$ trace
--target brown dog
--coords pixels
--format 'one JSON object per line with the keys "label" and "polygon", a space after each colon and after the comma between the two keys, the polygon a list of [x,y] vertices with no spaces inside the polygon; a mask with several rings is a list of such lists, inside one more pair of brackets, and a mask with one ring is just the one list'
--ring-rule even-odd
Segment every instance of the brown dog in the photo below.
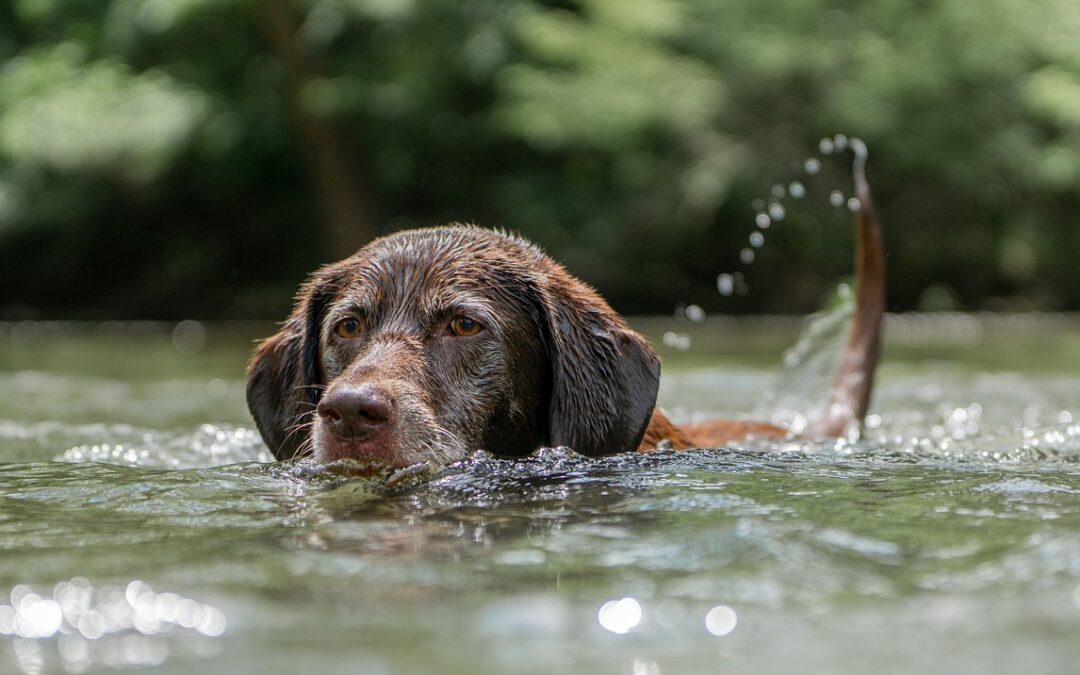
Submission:
{"label": "brown dog", "polygon": [[[373,458],[395,467],[431,460],[445,464],[480,448],[502,456],[523,456],[542,446],[568,446],[587,456],[668,447],[713,447],[754,434],[777,436],[787,432],[767,423],[717,421],[677,428],[655,406],[661,365],[653,350],[597,293],[524,239],[471,226],[454,226],[400,232],[371,242],[351,257],[315,272],[300,289],[295,309],[280,331],[260,344],[248,367],[247,402],[265,442],[279,460],[310,453],[323,462],[344,458]],[[877,358],[884,293],[883,256],[861,163],[856,166],[856,185],[862,205],[857,220],[856,276],[859,288],[855,320],[824,422],[811,433],[832,436],[863,420]]]}

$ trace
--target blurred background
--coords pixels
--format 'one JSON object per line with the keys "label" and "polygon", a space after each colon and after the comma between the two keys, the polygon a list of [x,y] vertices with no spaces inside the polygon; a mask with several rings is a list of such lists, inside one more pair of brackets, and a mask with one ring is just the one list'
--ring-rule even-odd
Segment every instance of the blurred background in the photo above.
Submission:
{"label": "blurred background", "polygon": [[[343,257],[379,233],[457,220],[516,230],[539,243],[628,314],[669,314],[678,303],[694,303],[713,313],[804,312],[818,306],[836,279],[850,273],[850,213],[830,206],[831,191],[851,189],[846,166],[818,142],[839,133],[864,139],[871,150],[869,173],[886,233],[891,310],[1080,310],[1080,4],[1073,0],[904,1],[764,0],[8,0],[0,3],[0,319],[281,319],[299,282],[313,267]],[[777,185],[789,190],[794,181],[806,187],[803,200],[787,193],[785,217],[764,231],[754,225]],[[717,292],[717,275],[742,270],[750,289],[746,294]],[[766,235],[751,266],[741,259],[755,230]],[[808,173],[806,159],[822,158],[821,170]]]}

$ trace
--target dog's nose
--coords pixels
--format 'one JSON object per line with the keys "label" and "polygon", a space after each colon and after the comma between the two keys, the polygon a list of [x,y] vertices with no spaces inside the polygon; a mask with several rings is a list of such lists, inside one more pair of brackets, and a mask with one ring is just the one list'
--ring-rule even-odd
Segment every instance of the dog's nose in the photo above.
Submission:
{"label": "dog's nose", "polygon": [[391,398],[379,388],[369,383],[357,386],[336,387],[327,392],[317,407],[317,412],[335,435],[347,440],[361,440],[384,428],[391,419],[393,412],[393,403]]}

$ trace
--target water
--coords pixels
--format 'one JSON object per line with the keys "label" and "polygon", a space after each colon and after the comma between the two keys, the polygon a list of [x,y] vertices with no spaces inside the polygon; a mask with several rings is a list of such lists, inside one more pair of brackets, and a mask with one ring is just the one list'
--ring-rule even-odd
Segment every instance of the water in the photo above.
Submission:
{"label": "water", "polygon": [[[1080,645],[1080,325],[1066,317],[893,317],[867,438],[859,442],[795,443],[588,460],[557,449],[517,462],[478,455],[429,477],[405,477],[388,490],[380,482],[299,464],[271,464],[243,408],[242,369],[250,339],[270,327],[210,326],[206,331],[149,324],[88,328],[54,325],[0,326],[0,668],[0,672],[104,672],[127,666],[157,672],[584,673],[955,673],[1076,673]],[[639,322],[666,354],[661,401],[677,418],[750,411],[775,379],[773,366],[794,339],[796,323],[774,319],[733,321],[711,316],[699,323]],[[659,336],[675,329],[693,338],[692,351],[665,348]],[[774,395],[771,414],[790,412]]]}

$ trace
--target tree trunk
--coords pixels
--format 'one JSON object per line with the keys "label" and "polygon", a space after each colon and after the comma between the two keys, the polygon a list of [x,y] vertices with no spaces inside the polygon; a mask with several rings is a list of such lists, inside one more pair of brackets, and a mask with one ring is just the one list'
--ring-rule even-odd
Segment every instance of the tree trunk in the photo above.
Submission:
{"label": "tree trunk", "polygon": [[329,258],[335,260],[350,255],[371,239],[376,233],[363,192],[356,182],[341,139],[332,122],[306,111],[300,96],[305,86],[317,77],[314,66],[298,47],[296,39],[297,32],[292,8],[288,0],[259,0],[259,12],[265,34],[274,52],[284,67],[288,78],[287,101],[294,124],[306,149],[308,168],[323,211],[322,225],[324,245]]}

